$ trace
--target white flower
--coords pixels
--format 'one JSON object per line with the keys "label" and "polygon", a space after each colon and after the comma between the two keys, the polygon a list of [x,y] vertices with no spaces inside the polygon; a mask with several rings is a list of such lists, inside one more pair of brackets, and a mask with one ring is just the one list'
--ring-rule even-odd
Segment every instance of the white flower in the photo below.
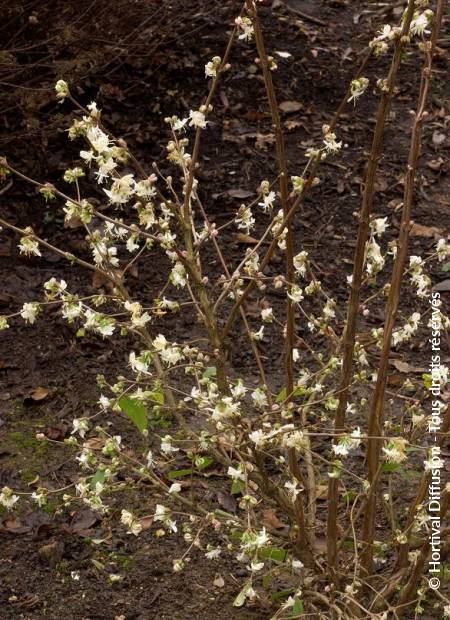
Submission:
{"label": "white flower", "polygon": [[273,308],[269,307],[270,308],[263,308],[261,311],[261,317],[264,322],[268,322],[269,323],[273,322],[274,318],[273,312]]}
{"label": "white flower", "polygon": [[206,128],[207,123],[206,118],[204,113],[200,111],[195,111],[191,110],[189,116],[190,120],[189,125],[198,128],[202,128],[202,129]]}
{"label": "white flower", "polygon": [[55,85],[56,97],[60,102],[64,101],[64,100],[69,94],[69,88],[67,83],[63,80],[58,80]]}
{"label": "white flower", "polygon": [[407,459],[406,448],[407,443],[405,439],[398,438],[390,441],[387,446],[382,448],[383,453],[385,454],[385,458],[387,462],[399,464],[400,463]]}
{"label": "white flower", "polygon": [[153,451],[149,450],[146,457],[147,463],[147,467],[151,469],[154,465],[155,463],[153,455]]}
{"label": "white flower", "polygon": [[181,484],[179,483],[173,483],[168,490],[169,494],[177,494],[181,492]]}
{"label": "white flower", "polygon": [[264,443],[266,439],[264,432],[260,429],[249,434],[249,438],[257,447],[261,447]]}
{"label": "white flower", "polygon": [[388,226],[387,221],[387,217],[383,217],[385,218],[378,218],[372,221],[371,224],[371,228],[374,233],[378,236],[382,236],[386,230]]}
{"label": "white flower", "polygon": [[295,303],[300,303],[304,298],[302,289],[297,285],[294,284],[288,293],[288,297]]}
{"label": "white flower", "polygon": [[300,492],[300,490],[298,486],[298,482],[296,480],[294,481],[289,481],[284,484],[284,488],[286,488],[287,492],[294,502],[297,496]]}
{"label": "white flower", "polygon": [[170,519],[171,513],[170,509],[162,505],[157,504],[153,518],[155,522],[160,521],[162,522],[174,532],[177,532],[177,527],[175,521]]}
{"label": "white flower", "polygon": [[64,302],[62,306],[61,310],[63,318],[65,318],[69,323],[80,316],[82,313],[83,308],[81,302]]}
{"label": "white flower", "polygon": [[221,58],[218,56],[214,56],[212,60],[205,65],[205,77],[210,77],[215,78],[217,75],[217,70],[219,67],[221,62]]}
{"label": "white flower", "polygon": [[227,474],[234,480],[232,481],[236,481],[240,480],[244,482],[246,481],[246,477],[242,470],[241,469],[237,469],[231,466],[228,467]]}
{"label": "white flower", "polygon": [[251,335],[253,339],[253,340],[258,341],[262,340],[264,333],[264,326],[261,326],[258,332],[252,332]]}
{"label": "white flower", "polygon": [[303,277],[306,275],[306,269],[308,262],[308,252],[302,251],[293,258],[294,267],[297,274]]}
{"label": "white flower", "polygon": [[444,239],[440,239],[437,244],[436,249],[438,256],[439,261],[441,261],[445,259],[449,256],[450,256],[450,244],[447,243]]}
{"label": "white flower", "polygon": [[266,407],[268,403],[267,396],[264,390],[260,388],[257,388],[256,390],[252,392],[251,397],[254,403],[258,408],[262,408]]}
{"label": "white flower", "polygon": [[140,373],[147,373],[148,371],[149,365],[144,356],[144,360],[141,356],[136,356],[135,352],[130,352],[129,357],[129,362],[131,367],[133,371]]}
{"label": "white flower", "polygon": [[205,553],[205,557],[208,559],[213,560],[211,559],[216,559],[220,556],[221,552],[221,549],[219,548],[211,548]]}
{"label": "white flower", "polygon": [[19,249],[20,253],[29,256],[33,255],[37,256],[41,256],[41,253],[39,249],[39,243],[34,239],[28,236],[26,236],[21,238],[19,245]]}
{"label": "white flower", "polygon": [[249,17],[236,17],[235,22],[236,26],[243,31],[238,37],[240,40],[244,40],[248,41],[252,38],[254,31],[253,25]]}
{"label": "white flower", "polygon": [[128,174],[116,180],[112,185],[110,190],[103,190],[110,200],[111,204],[123,204],[127,203],[134,192],[133,183],[134,185],[134,179],[132,174]]}
{"label": "white flower", "polygon": [[339,142],[336,140],[336,136],[333,132],[329,132],[325,134],[324,139],[324,144],[327,152],[330,153],[335,153],[339,151],[342,147],[342,142],[343,141]]}
{"label": "white flower", "polygon": [[105,153],[109,154],[109,150],[110,141],[108,136],[96,125],[92,125],[87,128],[86,136],[90,143],[93,149],[101,155]]}
{"label": "white flower", "polygon": [[73,427],[72,434],[79,433],[80,437],[84,438],[87,430],[89,430],[89,422],[87,418],[75,418],[72,423]]}
{"label": "white flower", "polygon": [[249,568],[252,572],[256,572],[262,570],[264,567],[264,562],[252,562]]}
{"label": "white flower", "polygon": [[187,280],[186,271],[181,262],[176,262],[170,273],[170,279],[173,285],[177,287],[181,287],[182,288],[186,286]]}
{"label": "white flower", "polygon": [[353,101],[356,106],[356,100],[364,93],[367,88],[369,84],[369,80],[363,76],[359,78],[352,81],[350,89],[351,95],[347,102]]}
{"label": "white flower", "polygon": [[180,572],[184,567],[184,563],[182,559],[174,559],[173,562],[173,571],[176,572]]}
{"label": "white flower", "polygon": [[170,366],[177,364],[183,357],[181,350],[176,346],[168,346],[160,352],[161,359]]}
{"label": "white flower", "polygon": [[19,497],[13,493],[13,492],[9,487],[5,486],[2,490],[0,494],[0,504],[9,510],[19,501]]}
{"label": "white flower", "polygon": [[[101,162],[98,167],[98,171],[94,174],[97,176],[97,180],[98,184],[102,184],[104,180],[111,176],[111,172],[117,167],[117,163],[111,158],[105,158],[107,159],[102,158]],[[92,154],[92,151],[87,152]]]}
{"label": "white flower", "polygon": [[434,14],[432,10],[427,10],[420,14],[416,13],[411,23],[410,30],[413,35],[421,36],[426,33],[426,29],[430,22]]}
{"label": "white flower", "polygon": [[20,314],[24,320],[30,323],[30,324],[34,324],[40,309],[39,303],[25,303],[22,308]]}
{"label": "white flower", "polygon": [[276,197],[275,192],[271,191],[267,194],[267,195],[263,196],[263,201],[258,203],[258,206],[260,206],[263,208],[264,212],[266,212],[272,209]]}
{"label": "white flower", "polygon": [[153,340],[152,344],[157,351],[161,351],[165,349],[167,347],[168,343],[164,335],[160,334]]}
{"label": "white flower", "polygon": [[137,536],[141,533],[142,529],[142,524],[137,521],[131,512],[126,510],[122,510],[121,517],[121,522],[129,528],[127,533]]}
{"label": "white flower", "polygon": [[172,444],[172,437],[168,435],[167,435],[161,439],[161,451],[166,454],[170,454],[170,453],[179,451],[179,448],[174,447]]}

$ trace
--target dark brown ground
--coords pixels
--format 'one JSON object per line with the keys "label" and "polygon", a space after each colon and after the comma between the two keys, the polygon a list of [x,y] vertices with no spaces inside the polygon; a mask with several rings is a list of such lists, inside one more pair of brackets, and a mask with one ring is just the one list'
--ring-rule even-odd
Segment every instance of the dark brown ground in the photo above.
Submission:
{"label": "dark brown ground", "polygon": [[[69,105],[55,105],[52,85],[60,76],[69,80],[83,104],[95,98],[114,133],[125,138],[141,162],[163,159],[166,139],[163,117],[196,109],[204,94],[203,64],[214,55],[222,53],[232,18],[237,14],[239,3],[215,0],[179,2],[81,0],[77,2],[9,2],[0,31],[5,52],[0,53],[0,121],[2,128],[0,152],[21,170],[37,178],[56,181],[77,155],[77,145],[69,145],[62,129],[68,126]],[[100,523],[84,513],[52,515],[37,511],[23,516],[18,524],[4,518],[0,530],[0,620],[12,618],[124,619],[270,619],[276,608],[235,609],[231,606],[243,568],[231,562],[218,564],[226,585],[220,589],[212,585],[217,566],[196,553],[188,571],[173,574],[171,558],[183,554],[186,545],[181,537],[158,541],[152,528],[135,540],[115,526],[116,518]],[[0,337],[0,486],[34,488],[38,483],[60,488],[74,480],[75,471],[68,448],[53,449],[34,440],[37,431],[62,439],[70,428],[72,419],[92,410],[99,395],[93,378],[100,372],[111,376],[126,363],[127,350],[124,342],[112,349],[96,338],[77,339],[68,325],[50,315],[40,317],[38,329],[18,322]],[[372,31],[393,18],[374,13],[379,7],[373,2],[290,0],[290,8],[302,10],[327,23],[324,27],[264,2],[261,9],[269,50],[291,51],[293,59],[280,61],[275,79],[279,100],[301,102],[301,110],[284,115],[291,174],[297,174],[304,162],[304,143],[317,137],[341,99]],[[210,217],[220,225],[228,219],[240,201],[226,193],[232,188],[253,191],[262,179],[277,174],[272,145],[260,138],[270,134],[270,122],[262,81],[246,72],[255,52],[252,45],[238,44],[232,54],[233,71],[225,78],[205,140],[201,170],[202,192]],[[325,284],[335,297],[344,300],[354,245],[354,211],[359,208],[365,156],[370,144],[376,97],[367,96],[341,120],[337,135],[347,144],[341,156],[322,167],[322,183],[309,198],[295,226],[297,244],[309,251]],[[448,162],[438,135],[448,133],[447,39],[442,38],[430,106],[431,118],[426,127],[414,219],[422,225],[449,232],[450,212]],[[0,238],[0,314],[17,311],[25,301],[40,300],[43,282],[53,276],[67,280],[70,290],[98,291],[84,272],[47,253],[40,261],[21,258],[11,234],[3,232]],[[392,214],[400,198],[411,121],[409,110],[414,109],[419,75],[416,59],[406,58],[386,135],[386,150],[381,166],[375,212],[392,218],[391,236],[397,235],[398,214]],[[39,235],[85,252],[82,231],[66,231],[59,215],[45,206],[31,188],[15,180],[8,192],[2,195],[1,215],[23,226],[31,224]],[[128,285],[142,296],[157,290],[163,282],[161,265],[147,259]],[[252,374],[251,358],[238,331],[230,341],[230,361],[235,370]],[[282,347],[270,332],[261,346],[270,359],[274,384]],[[429,229],[411,239],[412,254],[427,254],[436,240]],[[132,503],[150,513],[158,499],[150,489],[133,498]],[[178,340],[192,332],[192,318],[187,314],[171,326]],[[243,252],[230,231],[223,244],[230,262]],[[385,59],[372,64],[366,73],[372,84],[387,73]],[[56,543],[62,550],[54,562],[41,559],[43,546]],[[39,385],[49,391],[47,397],[37,403],[31,396]],[[362,329],[378,327],[383,318],[381,309]],[[134,435],[125,422],[118,421],[118,431],[128,439]],[[108,573],[120,573],[124,580],[111,586]],[[100,545],[91,544],[86,536],[108,540]],[[215,262],[210,260],[210,276],[218,273]],[[436,271],[434,281],[444,280],[447,274]],[[71,578],[72,570],[80,573],[78,582]],[[368,3],[373,12],[361,13]]]}

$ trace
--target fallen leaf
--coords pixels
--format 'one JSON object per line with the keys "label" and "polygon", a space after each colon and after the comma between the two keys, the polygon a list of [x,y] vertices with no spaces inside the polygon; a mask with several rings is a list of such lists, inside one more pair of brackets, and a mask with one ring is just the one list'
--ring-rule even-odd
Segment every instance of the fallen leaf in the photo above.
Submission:
{"label": "fallen leaf", "polygon": [[237,509],[237,504],[235,498],[231,494],[219,491],[217,494],[217,499],[219,504],[228,511],[234,513]]}
{"label": "fallen leaf", "polygon": [[328,496],[328,485],[324,484],[319,484],[316,489],[316,499],[321,500],[326,500]]}
{"label": "fallen leaf", "polygon": [[49,392],[50,391],[46,388],[39,386],[41,387],[37,387],[31,395],[31,399],[34,401],[40,401],[44,399],[48,396]]}
{"label": "fallen leaf", "polygon": [[22,524],[22,522],[18,519],[9,518],[4,520],[0,527],[0,532],[3,531],[7,533],[16,534],[22,534],[30,532],[31,528]]}
{"label": "fallen leaf", "polygon": [[142,531],[146,531],[149,530],[153,522],[153,517],[149,517],[144,517],[138,520],[138,522],[141,526],[142,527]]}
{"label": "fallen leaf", "polygon": [[433,288],[434,291],[443,292],[445,292],[450,291],[450,279],[446,279],[435,285]]}
{"label": "fallen leaf", "polygon": [[64,545],[62,541],[56,540],[39,548],[38,553],[40,559],[51,567],[55,567],[61,560],[63,556],[64,550]]}
{"label": "fallen leaf", "polygon": [[433,170],[436,171],[440,170],[443,166],[444,165],[444,161],[442,157],[438,157],[440,158],[434,160],[430,160],[427,164],[428,167]]}
{"label": "fallen leaf", "polygon": [[213,582],[213,585],[220,588],[224,587],[225,583],[225,582],[222,576],[221,575],[217,575]]}
{"label": "fallen leaf", "polygon": [[279,104],[279,106],[280,110],[286,113],[291,113],[299,111],[302,107],[302,103],[295,101],[285,101]]}
{"label": "fallen leaf", "polygon": [[253,196],[253,192],[248,190],[238,189],[232,189],[227,191],[228,195],[234,198],[244,199]]}
{"label": "fallen leaf", "polygon": [[275,529],[282,529],[285,527],[283,523],[279,520],[275,513],[272,509],[267,509],[263,511],[263,520],[269,525]]}
{"label": "fallen leaf", "polygon": [[437,146],[441,145],[445,142],[446,138],[446,135],[438,131],[434,131],[433,134],[432,138],[433,144],[437,145]]}
{"label": "fallen leaf", "polygon": [[75,515],[72,521],[71,526],[71,530],[76,533],[82,536],[86,536],[93,525],[97,523],[98,517],[94,512],[88,509],[82,509]]}
{"label": "fallen leaf", "polygon": [[106,438],[100,437],[91,437],[85,442],[89,448],[89,449],[94,450],[101,450],[104,446],[106,442]]}
{"label": "fallen leaf", "polygon": [[67,433],[68,428],[67,425],[61,425],[59,428],[58,426],[52,427],[47,427],[44,432],[45,436],[50,439],[56,441],[60,441],[64,439]]}
{"label": "fallen leaf", "polygon": [[416,367],[412,366],[406,362],[398,359],[395,359],[390,362],[399,372],[406,373],[420,373],[427,372],[427,369],[423,367]]}
{"label": "fallen leaf", "polygon": [[237,243],[248,244],[257,244],[258,240],[246,234],[242,233],[237,233],[235,236],[235,240]]}
{"label": "fallen leaf", "polygon": [[264,134],[258,133],[254,136],[256,137],[256,142],[255,144],[257,149],[262,150],[267,150],[267,145],[273,144],[275,141],[275,135],[271,133],[267,134]]}
{"label": "fallen leaf", "polygon": [[442,229],[435,227],[430,227],[419,224],[414,222],[411,228],[410,234],[413,236],[428,238],[432,238],[441,237],[443,233]]}

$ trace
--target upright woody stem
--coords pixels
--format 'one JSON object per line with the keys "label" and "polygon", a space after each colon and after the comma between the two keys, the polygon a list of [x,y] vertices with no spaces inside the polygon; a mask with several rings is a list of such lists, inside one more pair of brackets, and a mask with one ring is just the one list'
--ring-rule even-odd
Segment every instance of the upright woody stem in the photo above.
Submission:
{"label": "upright woody stem", "polygon": [[[246,0],[247,11],[252,20],[258,54],[271,113],[273,130],[275,135],[277,162],[279,169],[279,187],[284,219],[288,214],[290,209],[287,179],[287,167],[284,137],[277,100],[273,83],[270,65],[265,46],[264,39],[255,3],[251,0]],[[294,386],[293,358],[294,338],[295,308],[289,294],[294,278],[294,257],[292,223],[286,227],[286,266],[285,271],[287,291],[286,319],[285,360],[285,377],[288,402],[292,397]],[[308,537],[303,499],[300,493],[294,501],[294,506],[297,524],[297,541],[300,552],[307,561],[312,548],[308,541]],[[289,468],[294,479],[302,486],[303,480],[295,448],[290,448],[288,452]]]}
{"label": "upright woody stem", "polygon": [[[352,280],[347,312],[346,326],[343,341],[343,357],[339,395],[339,402],[334,421],[334,432],[337,437],[345,429],[346,415],[352,372],[361,287],[364,273],[365,252],[370,230],[370,216],[373,204],[375,182],[382,150],[385,127],[404,48],[407,43],[406,37],[409,31],[415,8],[415,0],[409,0],[406,14],[404,18],[402,29],[398,36],[387,80],[386,87],[383,91],[378,108],[376,122],[366,175],[361,209],[359,215],[359,223],[353,270]],[[337,524],[339,493],[339,480],[330,477],[328,491],[327,550],[328,567],[332,575],[336,576],[337,558],[338,532]]]}
{"label": "upright woody stem", "polygon": [[[385,309],[385,319],[382,348],[376,384],[371,403],[369,418],[367,457],[369,483],[373,481],[379,466],[381,449],[384,418],[384,405],[392,335],[396,318],[408,249],[412,207],[416,174],[421,147],[422,127],[427,114],[426,107],[432,71],[432,62],[438,34],[441,28],[444,0],[438,0],[438,10],[435,20],[431,42],[424,42],[422,46],[426,56],[424,66],[422,70],[417,112],[414,119],[410,149],[405,179],[402,217],[398,239],[397,255],[394,263],[388,298]],[[377,493],[375,492],[368,498],[364,517],[362,538],[364,546],[361,558],[361,565],[364,572],[370,575],[373,565],[373,547]]]}
{"label": "upright woody stem", "polygon": [[[289,194],[287,180],[287,167],[284,136],[269,62],[266,50],[262,31],[254,0],[246,0],[246,6],[253,23],[256,44],[271,113],[273,130],[275,135],[277,161],[279,169],[279,188],[284,218],[289,213]],[[293,356],[294,334],[294,305],[291,299],[287,295],[287,309],[285,359],[286,385],[287,393],[290,397],[293,391]],[[286,231],[286,273],[287,289],[289,294],[294,278],[293,243],[292,225],[288,225]]]}

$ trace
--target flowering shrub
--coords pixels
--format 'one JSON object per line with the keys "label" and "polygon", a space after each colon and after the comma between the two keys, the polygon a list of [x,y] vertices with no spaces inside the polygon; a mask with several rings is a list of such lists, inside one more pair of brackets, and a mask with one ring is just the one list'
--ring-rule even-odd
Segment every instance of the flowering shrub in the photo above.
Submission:
{"label": "flowering shrub", "polygon": [[[426,271],[430,264],[450,257],[450,246],[442,239],[428,257],[406,256],[414,185],[434,48],[442,16],[442,1],[435,16],[425,0],[409,0],[399,25],[385,25],[369,45],[368,52],[333,120],[322,128],[322,138],[305,152],[309,163],[289,177],[272,73],[277,63],[267,54],[255,2],[247,0],[238,16],[224,57],[214,56],[204,67],[210,89],[204,103],[184,117],[165,118],[171,133],[165,166],[154,163],[151,173],[104,126],[96,102],[84,108],[73,97],[66,81],[58,80],[55,95],[60,102],[70,101],[81,113],[68,130],[69,139],[80,141],[79,164],[63,173],[68,190],[26,178],[3,158],[3,173],[19,175],[35,185],[46,201],[61,205],[67,222],[78,220],[85,229],[92,257],[87,261],[38,237],[30,227],[21,229],[1,219],[2,226],[19,234],[21,254],[40,257],[42,247],[101,275],[111,285],[108,294],[81,296],[70,291],[66,282],[52,278],[44,284],[45,299],[25,304],[18,314],[0,317],[0,329],[7,329],[17,317],[33,325],[46,307],[58,306],[62,316],[82,336],[90,331],[102,338],[124,338],[135,343],[115,383],[98,375],[99,409],[90,417],[75,418],[69,444],[74,447],[81,474],[78,481],[61,495],[64,506],[81,503],[104,515],[110,510],[111,491],[124,489],[122,472],[133,471],[136,483],[152,483],[168,500],[156,506],[153,519],[159,537],[183,532],[186,554],[173,560],[174,571],[185,570],[195,547],[214,563],[224,554],[232,554],[248,571],[234,601],[237,608],[271,590],[271,580],[287,585],[275,618],[313,617],[325,609],[331,618],[402,617],[412,602],[418,611],[427,592],[420,586],[428,554],[428,521],[424,506],[425,488],[437,464],[422,435],[427,426],[428,384],[444,387],[449,371],[439,363],[422,379],[409,372],[396,393],[387,392],[387,371],[391,346],[399,350],[424,327],[440,334],[450,326]],[[196,175],[201,140],[213,113],[213,101],[222,73],[233,70],[227,59],[232,45],[256,45],[273,121],[279,170],[277,180],[261,179],[256,200],[240,205],[233,219],[220,228],[209,220]],[[348,276],[349,300],[344,307],[325,290],[305,249],[294,250],[292,224],[306,195],[320,182],[320,163],[342,150],[337,122],[347,104],[354,104],[374,86],[378,87],[379,106],[360,213],[353,273]],[[425,61],[411,140],[398,241],[385,242],[389,219],[372,217],[374,186],[386,120],[402,56],[406,48],[417,46]],[[240,506],[236,514],[202,505],[186,494],[182,478],[202,476],[212,464],[223,469]],[[127,272],[149,251],[168,263],[166,287],[152,298],[133,299],[127,289]],[[258,387],[231,367],[226,352],[231,331],[239,319],[260,376]],[[395,514],[392,475],[417,466],[417,453],[425,464],[422,482],[408,512]],[[176,343],[169,328],[163,335],[152,327],[158,318],[175,316],[190,304],[194,308],[203,338]],[[101,420],[107,411],[128,417],[148,444],[143,454],[132,452]],[[277,331],[284,343],[284,373],[269,377],[257,344],[266,332]],[[233,266],[226,263],[221,247],[221,232],[232,228],[258,237]],[[386,299],[384,328],[372,330],[369,342],[357,337],[357,316],[368,316],[379,299]],[[371,55],[392,54],[388,76],[372,86],[362,73]],[[124,504],[119,518],[129,535],[142,536],[143,515]],[[417,311],[403,317],[398,310],[402,282],[417,295]],[[206,275],[202,258],[209,247],[216,253],[223,272],[214,282]],[[320,546],[319,498],[327,497],[327,553]],[[4,487],[0,502],[8,510],[16,509],[27,494]],[[381,542],[375,539],[379,505],[388,511],[390,528]],[[276,510],[286,527],[261,525],[262,510]],[[267,268],[276,251],[285,257],[285,271],[273,275]],[[435,414],[442,425],[442,439],[448,431],[449,413],[439,400]],[[105,202],[100,208],[83,197],[95,182]],[[266,302],[273,288],[284,295],[285,311]],[[403,426],[398,426],[386,411],[388,402],[403,412]],[[250,295],[259,300],[260,318],[250,317],[246,305]],[[52,491],[40,487],[30,499],[43,507]],[[297,317],[301,317],[306,335],[299,339]],[[100,438],[102,448],[94,451],[92,440]],[[356,456],[366,456],[367,471]],[[378,356],[371,355],[368,347],[378,347]],[[348,315],[343,330],[338,318]]]}

